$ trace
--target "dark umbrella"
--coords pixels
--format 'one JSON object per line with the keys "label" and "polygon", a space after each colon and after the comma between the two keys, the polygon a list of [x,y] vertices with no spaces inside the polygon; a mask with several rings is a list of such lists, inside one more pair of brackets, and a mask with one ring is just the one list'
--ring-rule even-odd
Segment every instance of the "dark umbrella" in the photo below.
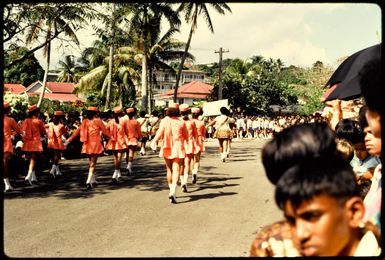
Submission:
{"label": "dark umbrella", "polygon": [[348,57],[336,70],[326,84],[329,87],[334,85],[338,83],[338,86],[327,96],[325,101],[336,99],[349,100],[357,98],[361,96],[361,92],[359,80],[359,72],[368,61],[381,58],[381,50],[380,43],[357,52]]}

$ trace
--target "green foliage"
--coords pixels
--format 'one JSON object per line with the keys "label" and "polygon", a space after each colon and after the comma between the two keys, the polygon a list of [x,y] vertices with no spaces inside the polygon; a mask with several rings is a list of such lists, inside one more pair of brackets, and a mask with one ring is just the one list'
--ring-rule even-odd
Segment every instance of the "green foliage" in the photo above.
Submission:
{"label": "green foliage", "polygon": [[[21,84],[26,87],[27,87],[32,83],[39,80],[43,80],[44,71],[33,53],[27,56],[27,58],[22,61],[17,63],[9,68],[5,68],[3,72],[4,78],[4,83],[16,83]],[[10,63],[14,60],[19,58],[27,53],[28,49],[25,47],[13,46],[12,50],[5,51],[4,63],[6,64]]]}
{"label": "green foliage", "polygon": [[27,116],[28,102],[23,96],[15,94],[9,93],[5,93],[4,97],[3,98],[4,102],[9,102],[11,107],[10,113],[11,115],[17,122],[24,119]]}

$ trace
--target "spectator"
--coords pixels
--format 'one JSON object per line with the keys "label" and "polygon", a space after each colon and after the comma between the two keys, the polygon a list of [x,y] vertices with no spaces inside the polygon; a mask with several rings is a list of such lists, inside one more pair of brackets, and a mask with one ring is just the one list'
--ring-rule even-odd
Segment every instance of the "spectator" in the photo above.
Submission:
{"label": "spectator", "polygon": [[339,156],[329,155],[306,160],[292,167],[286,171],[277,183],[275,195],[277,205],[283,210],[286,218],[291,226],[294,239],[300,245],[300,253],[305,256],[378,256],[381,251],[379,244],[379,233],[372,225],[363,223],[365,208],[358,189],[354,174],[349,164]]}

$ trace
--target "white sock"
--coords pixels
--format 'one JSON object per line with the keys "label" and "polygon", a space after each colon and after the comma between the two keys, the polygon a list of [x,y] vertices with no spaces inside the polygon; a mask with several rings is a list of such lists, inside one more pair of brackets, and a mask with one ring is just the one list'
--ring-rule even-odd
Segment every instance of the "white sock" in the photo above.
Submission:
{"label": "white sock", "polygon": [[8,190],[13,189],[13,188],[10,183],[8,178],[4,178],[5,189]]}
{"label": "white sock", "polygon": [[35,173],[35,170],[33,170],[32,173],[32,179],[30,180],[34,181],[38,181],[37,180]]}
{"label": "white sock", "polygon": [[188,180],[188,174],[187,173],[183,175],[184,179],[184,184],[187,184]]}
{"label": "white sock", "polygon": [[114,170],[114,172],[112,176],[113,179],[115,179],[117,175],[117,170]]}
{"label": "white sock", "polygon": [[171,185],[170,194],[174,196],[176,192],[176,188],[177,184],[176,183],[172,183]]}
{"label": "white sock", "polygon": [[50,169],[50,174],[54,175],[56,170],[56,166],[57,165],[53,164],[51,170]]}
{"label": "white sock", "polygon": [[90,181],[94,178],[91,176],[91,172],[89,171],[86,183],[88,184],[92,182]]}
{"label": "white sock", "polygon": [[117,170],[117,178],[120,178],[121,177],[121,173],[120,170],[121,169]]}
{"label": "white sock", "polygon": [[29,170],[27,176],[26,175],[25,180],[31,180],[32,178],[32,170]]}
{"label": "white sock", "polygon": [[181,185],[182,187],[185,183],[184,178],[184,175],[180,175],[180,179]]}
{"label": "white sock", "polygon": [[62,174],[59,168],[59,165],[56,165],[56,175],[62,175]]}
{"label": "white sock", "polygon": [[94,174],[92,176],[91,182],[93,183],[97,183],[96,178],[95,171]]}

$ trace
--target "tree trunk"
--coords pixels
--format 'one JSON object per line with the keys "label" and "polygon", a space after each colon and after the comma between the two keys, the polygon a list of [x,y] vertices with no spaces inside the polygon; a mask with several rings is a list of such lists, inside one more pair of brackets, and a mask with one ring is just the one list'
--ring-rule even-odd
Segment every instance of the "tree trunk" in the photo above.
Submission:
{"label": "tree trunk", "polygon": [[[148,101],[147,88],[147,57],[146,53],[147,53],[146,39],[143,38],[144,42],[143,43],[143,48],[142,67],[142,82],[141,89],[142,101],[141,106],[142,111],[146,111],[147,112]],[[145,34],[144,34],[145,36],[147,35]]]}
{"label": "tree trunk", "polygon": [[38,101],[37,106],[40,108],[42,102],[45,94],[46,88],[46,86],[48,74],[50,63],[50,56],[51,42],[48,42],[47,51],[47,56],[46,60],[47,62],[45,71],[43,79],[43,88]]}
{"label": "tree trunk", "polygon": [[177,95],[179,84],[180,79],[184,63],[185,59],[186,59],[190,44],[191,43],[192,35],[195,29],[196,25],[198,10],[198,9],[196,6],[194,13],[191,27],[188,40],[186,44],[185,50],[182,57],[181,62],[179,66],[176,78],[176,82],[174,90],[174,94],[173,98],[174,104],[177,100]]}
{"label": "tree trunk", "polygon": [[152,92],[153,88],[153,71],[150,65],[149,70],[149,84],[148,84],[149,86],[148,91],[149,89],[148,94],[149,98],[148,99],[148,112],[150,113],[152,110],[152,104],[153,90]]}
{"label": "tree trunk", "polygon": [[110,104],[111,90],[112,86],[113,70],[113,64],[114,46],[114,42],[113,42],[115,35],[115,4],[113,4],[111,27],[111,36],[110,41],[111,39],[109,62],[109,78],[107,88],[106,100],[104,109],[107,110],[109,109]]}

